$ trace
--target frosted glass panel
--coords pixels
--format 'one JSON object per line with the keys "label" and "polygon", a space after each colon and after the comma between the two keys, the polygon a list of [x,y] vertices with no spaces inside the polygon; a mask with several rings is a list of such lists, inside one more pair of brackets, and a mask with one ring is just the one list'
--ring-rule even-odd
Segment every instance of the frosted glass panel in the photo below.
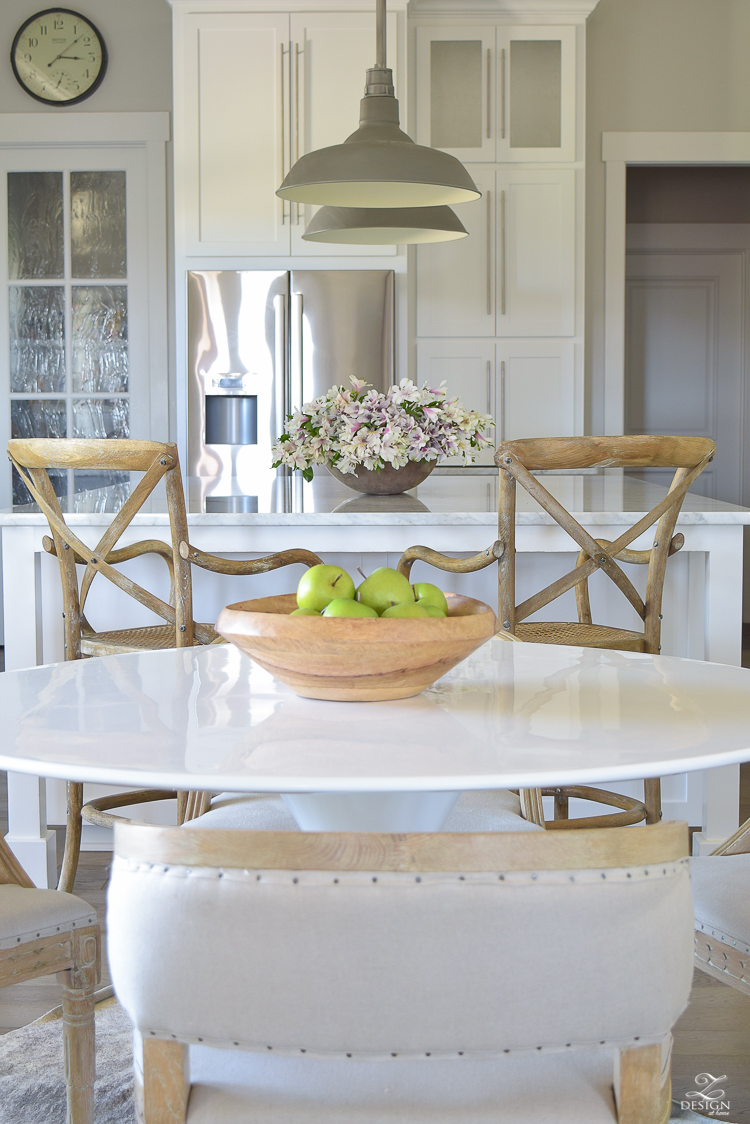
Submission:
{"label": "frosted glass panel", "polygon": [[17,392],[63,392],[65,387],[64,314],[64,290],[62,286],[9,286],[9,322],[11,390]]}
{"label": "frosted glass panel", "polygon": [[72,290],[72,358],[73,390],[88,392],[128,392],[129,363],[127,333],[127,286],[74,286]]}
{"label": "frosted glass panel", "polygon": [[87,438],[126,438],[130,437],[129,424],[129,404],[127,399],[81,399],[73,401],[73,436]]}
{"label": "frosted glass panel", "polygon": [[65,437],[67,432],[65,400],[59,399],[35,400],[11,400],[11,426],[13,438],[32,438]]}
{"label": "frosted glass panel", "polygon": [[63,232],[62,209],[63,193],[62,172],[8,172],[8,266],[10,279],[43,278],[58,278],[63,276]]}
{"label": "frosted glass panel", "polygon": [[482,41],[446,41],[434,40],[431,44],[431,146],[441,148],[482,148]]}
{"label": "frosted glass panel", "polygon": [[71,273],[74,278],[118,278],[126,276],[126,173],[121,171],[70,172],[71,242]]}
{"label": "frosted glass panel", "polygon": [[513,40],[510,45],[510,147],[515,148],[559,148],[561,144],[561,42],[557,40]]}

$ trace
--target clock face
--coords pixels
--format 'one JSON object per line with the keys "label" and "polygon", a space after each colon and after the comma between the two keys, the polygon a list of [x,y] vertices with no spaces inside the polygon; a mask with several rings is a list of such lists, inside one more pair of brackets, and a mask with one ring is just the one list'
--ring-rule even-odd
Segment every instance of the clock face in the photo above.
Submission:
{"label": "clock face", "polygon": [[107,67],[107,52],[102,37],[91,21],[72,11],[60,8],[53,8],[38,13],[25,22],[15,36],[11,50],[11,63],[17,80],[32,97],[47,104],[72,104],[90,96],[101,83]]}

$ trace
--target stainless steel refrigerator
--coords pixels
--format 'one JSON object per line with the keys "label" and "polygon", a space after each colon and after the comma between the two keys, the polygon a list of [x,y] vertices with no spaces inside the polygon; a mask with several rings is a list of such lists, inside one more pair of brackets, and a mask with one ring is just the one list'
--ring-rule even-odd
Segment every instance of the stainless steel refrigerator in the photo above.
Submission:
{"label": "stainless steel refrigerator", "polygon": [[[188,475],[206,478],[206,491],[218,497],[236,495],[235,510],[254,510],[253,501],[274,486],[276,475],[271,469],[271,447],[282,431],[285,416],[335,384],[348,386],[352,374],[384,391],[392,382],[394,362],[394,271],[295,270],[291,271],[192,271],[188,276]],[[208,507],[222,510],[216,501]]]}

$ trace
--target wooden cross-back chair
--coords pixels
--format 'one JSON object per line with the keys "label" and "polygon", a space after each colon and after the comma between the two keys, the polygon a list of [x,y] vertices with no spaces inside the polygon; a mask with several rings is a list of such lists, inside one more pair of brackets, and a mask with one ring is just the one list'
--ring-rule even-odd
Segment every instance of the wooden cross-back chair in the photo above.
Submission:
{"label": "wooden cross-back chair", "polygon": [[[450,559],[422,546],[407,549],[397,568],[407,576],[417,559],[452,572],[470,572],[498,561],[498,633],[514,640],[658,653],[660,649],[662,596],[667,558],[683,547],[684,537],[673,533],[685,494],[716,453],[711,439],[676,436],[627,435],[515,440],[502,443],[496,450],[495,461],[499,470],[498,501],[498,540],[491,548],[467,560]],[[584,469],[595,467],[632,469],[650,467],[676,470],[667,495],[614,541],[593,538],[532,472]],[[572,539],[580,551],[575,568],[517,605],[515,594],[516,484],[520,484]],[[587,786],[575,786],[522,793],[522,805],[528,818],[543,823],[541,795],[555,796],[555,818],[546,827],[624,826],[644,820],[654,824],[661,816],[660,780],[654,778],[644,781],[644,801]],[[644,622],[642,631],[599,625],[592,622],[587,579],[598,570],[605,572]],[[575,587],[578,622],[528,621],[529,617]],[[619,807],[616,813],[594,818],[569,819],[567,810],[571,796]],[[641,596],[619,563],[648,565],[645,600]],[[629,545],[656,524],[652,547],[633,551]]]}
{"label": "wooden cross-back chair", "polygon": [[94,1124],[95,1034],[94,1021],[95,989],[100,977],[101,939],[95,909],[75,896],[36,888],[4,840],[0,836],[0,988],[55,973],[64,990],[62,999],[64,1062],[68,1124]]}
{"label": "wooden cross-back chair", "polygon": [[[47,552],[58,558],[63,594],[65,660],[222,642],[212,626],[193,620],[191,565],[231,575],[253,575],[296,563],[312,566],[321,562],[317,555],[305,550],[288,550],[256,560],[230,560],[201,552],[188,543],[187,519],[177,446],[172,443],[118,439],[12,439],[8,444],[8,456],[49,523],[51,535],[42,541]],[[87,546],[66,522],[48,472],[60,469],[121,471],[144,473],[94,548]],[[203,812],[211,801],[208,794],[145,790],[97,799],[83,806],[83,785],[69,781],[66,844],[58,889],[72,891],[79,856],[82,815],[93,823],[110,826],[115,822],[108,809],[177,796],[179,823]],[[98,573],[165,622],[123,629],[95,631],[85,614],[86,599]],[[162,479],[165,484],[171,543],[152,539],[117,548],[117,543]],[[158,554],[166,563],[171,584],[168,602],[143,587],[117,568],[119,564],[147,554]]]}

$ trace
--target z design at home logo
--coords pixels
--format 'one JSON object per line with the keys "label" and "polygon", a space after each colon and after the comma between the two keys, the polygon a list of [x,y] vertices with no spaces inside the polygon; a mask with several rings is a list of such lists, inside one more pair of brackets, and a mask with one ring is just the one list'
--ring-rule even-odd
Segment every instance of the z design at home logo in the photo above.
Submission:
{"label": "z design at home logo", "polygon": [[695,1080],[695,1089],[686,1092],[686,1099],[680,1102],[680,1108],[706,1113],[714,1117],[728,1116],[730,1108],[730,1101],[726,1097],[725,1090],[719,1085],[726,1080],[727,1074],[716,1078],[707,1072],[696,1074]]}

